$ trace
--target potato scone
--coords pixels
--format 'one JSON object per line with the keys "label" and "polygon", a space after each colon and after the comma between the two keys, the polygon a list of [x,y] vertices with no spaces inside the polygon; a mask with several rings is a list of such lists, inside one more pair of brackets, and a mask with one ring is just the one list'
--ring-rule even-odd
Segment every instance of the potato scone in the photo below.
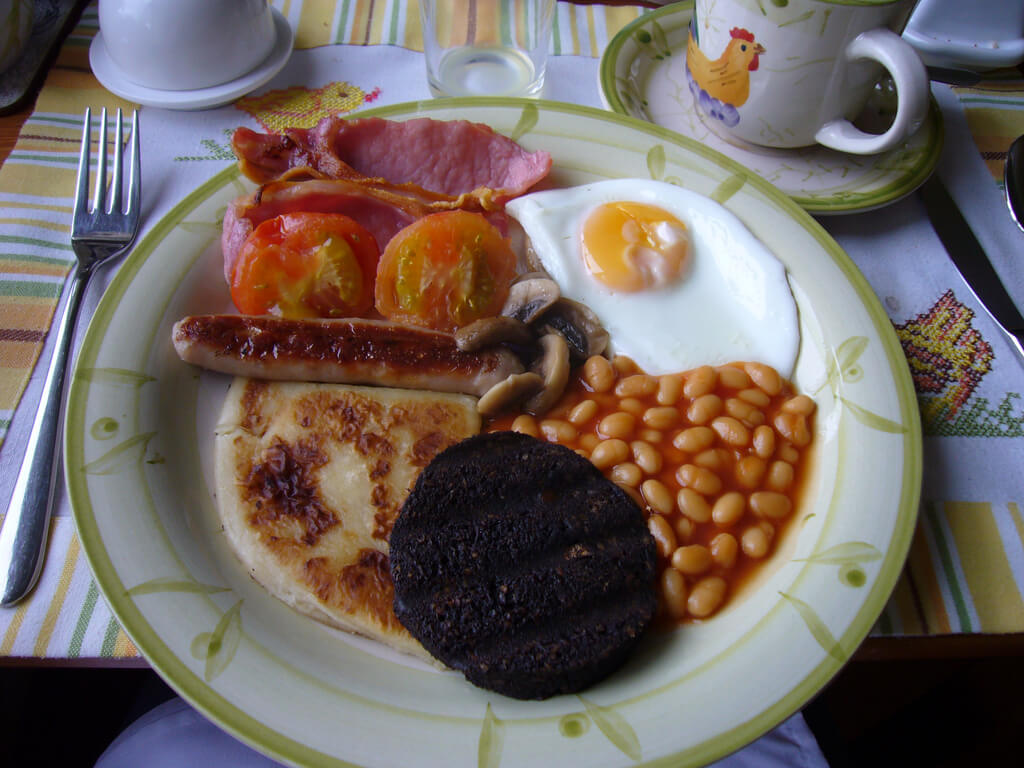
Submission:
{"label": "potato scone", "polygon": [[437,663],[398,621],[393,612],[393,587],[389,572],[388,539],[401,506],[419,473],[440,451],[479,431],[480,425],[474,398],[469,396],[361,386],[268,381],[237,378],[230,387],[216,432],[216,489],[219,513],[231,546],[252,577],[278,599],[319,621],[384,642],[394,648]]}

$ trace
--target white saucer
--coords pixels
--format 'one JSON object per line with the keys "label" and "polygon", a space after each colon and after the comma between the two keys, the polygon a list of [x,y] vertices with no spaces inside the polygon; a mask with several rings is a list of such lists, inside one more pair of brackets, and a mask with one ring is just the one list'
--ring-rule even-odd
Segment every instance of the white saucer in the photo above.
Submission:
{"label": "white saucer", "polygon": [[293,32],[288,22],[280,12],[272,8],[276,38],[273,49],[264,62],[240,78],[221,84],[203,89],[179,91],[149,88],[130,81],[110,58],[102,39],[102,33],[97,33],[90,46],[89,58],[92,71],[103,86],[116,95],[133,102],[144,105],[179,110],[197,110],[219,106],[230,102],[248,93],[269,81],[285,66],[291,54],[294,38]]}
{"label": "white saucer", "polygon": [[973,70],[981,72],[1003,67],[1014,67],[1024,59],[1024,4],[1007,0],[977,0],[967,3],[962,0],[919,0],[903,32],[903,38],[918,50],[924,63],[929,66]]}
{"label": "white saucer", "polygon": [[882,207],[910,194],[928,178],[940,156],[943,131],[941,114],[933,99],[922,127],[914,135],[890,151],[870,156],[852,155],[817,146],[790,150],[735,145],[713,133],[697,114],[685,77],[685,56],[688,28],[693,10],[693,0],[686,0],[649,12],[627,25],[613,38],[602,55],[599,71],[599,87],[604,106],[613,111],[659,125],[730,157],[780,189],[803,208],[816,215],[855,213]]}

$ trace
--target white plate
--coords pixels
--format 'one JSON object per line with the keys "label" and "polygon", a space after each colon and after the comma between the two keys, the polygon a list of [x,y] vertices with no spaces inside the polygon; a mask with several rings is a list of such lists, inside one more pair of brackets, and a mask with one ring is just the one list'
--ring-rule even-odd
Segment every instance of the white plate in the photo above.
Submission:
{"label": "white plate", "polygon": [[392,106],[360,114],[403,120],[420,116],[485,122],[532,150],[547,149],[555,160],[549,183],[560,187],[614,177],[654,177],[709,196],[727,206],[786,264],[800,311],[802,339],[794,384],[817,400],[816,450],[802,507],[787,546],[748,594],[711,620],[664,634],[650,634],[624,669],[580,695],[539,702],[516,701],[472,687],[455,673],[439,673],[299,616],[256,586],[232,555],[221,533],[208,474],[213,430],[228,379],[182,364],[170,345],[171,324],[186,314],[226,310],[230,305],[223,279],[219,237],[221,219],[230,200],[254,187],[230,167],[194,191],[152,229],[123,264],[96,312],[79,355],[67,410],[65,441],[66,478],[80,538],[101,590],[126,631],[154,668],[186,699],[225,729],[284,762],[310,765],[437,766],[615,766],[662,760],[674,766],[700,766],[748,743],[804,705],[846,662],[879,616],[901,570],[915,525],[922,457],[917,404],[905,359],[887,315],[861,274],[821,226],[779,191],[736,163],[666,129],[599,110],[552,102],[496,99],[453,99]]}
{"label": "white plate", "polygon": [[89,55],[90,65],[94,74],[102,85],[116,95],[142,105],[178,110],[200,110],[226,104],[262,86],[274,77],[286,64],[291,54],[294,38],[293,32],[288,22],[280,12],[272,8],[276,38],[274,46],[268,56],[259,66],[237,79],[208,88],[180,91],[151,88],[132,82],[109,56],[103,41],[102,32],[97,33],[90,46]]}
{"label": "white plate", "polygon": [[[693,10],[693,0],[687,0],[647,13],[624,27],[607,46],[600,61],[599,82],[602,101],[608,109],[668,128],[733,158],[782,190],[805,209],[817,215],[861,212],[887,205],[913,192],[931,174],[940,155],[943,131],[940,111],[933,100],[923,126],[909,139],[892,150],[873,156],[850,155],[819,146],[797,149],[772,149],[729,143],[709,130],[695,109],[685,76],[685,54],[688,28]],[[867,108],[865,116],[884,121],[885,97],[874,110]]]}

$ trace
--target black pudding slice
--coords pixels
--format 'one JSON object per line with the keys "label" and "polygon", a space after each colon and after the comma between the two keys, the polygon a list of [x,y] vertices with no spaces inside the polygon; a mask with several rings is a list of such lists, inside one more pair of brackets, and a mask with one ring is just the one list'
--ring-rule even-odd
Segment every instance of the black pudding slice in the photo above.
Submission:
{"label": "black pudding slice", "polygon": [[610,674],[623,663],[656,613],[656,548],[641,511],[631,498],[585,459],[569,449],[514,432],[498,432],[471,437],[443,451],[420,474],[397,519],[390,537],[390,566],[395,589],[394,611],[401,622],[434,656],[478,686],[520,699],[538,699],[579,691]]}

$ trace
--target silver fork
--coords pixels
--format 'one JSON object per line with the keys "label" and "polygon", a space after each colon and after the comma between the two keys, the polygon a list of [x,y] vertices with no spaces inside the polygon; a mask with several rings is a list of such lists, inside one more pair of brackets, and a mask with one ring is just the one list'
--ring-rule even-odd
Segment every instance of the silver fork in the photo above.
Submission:
{"label": "silver fork", "polygon": [[97,266],[129,247],[137,234],[140,206],[139,130],[137,112],[133,114],[130,151],[131,161],[127,206],[123,206],[122,184],[124,147],[121,109],[117,110],[113,167],[109,195],[106,191],[107,141],[107,112],[103,108],[100,122],[95,190],[91,207],[89,199],[92,109],[86,109],[75,199],[71,242],[77,261],[68,284],[65,309],[55,330],[54,352],[45,378],[41,400],[29,437],[24,461],[16,481],[9,508],[0,535],[0,606],[11,605],[26,596],[34,586],[41,568],[57,478],[60,427],[62,422],[66,372],[75,323],[85,287]]}

